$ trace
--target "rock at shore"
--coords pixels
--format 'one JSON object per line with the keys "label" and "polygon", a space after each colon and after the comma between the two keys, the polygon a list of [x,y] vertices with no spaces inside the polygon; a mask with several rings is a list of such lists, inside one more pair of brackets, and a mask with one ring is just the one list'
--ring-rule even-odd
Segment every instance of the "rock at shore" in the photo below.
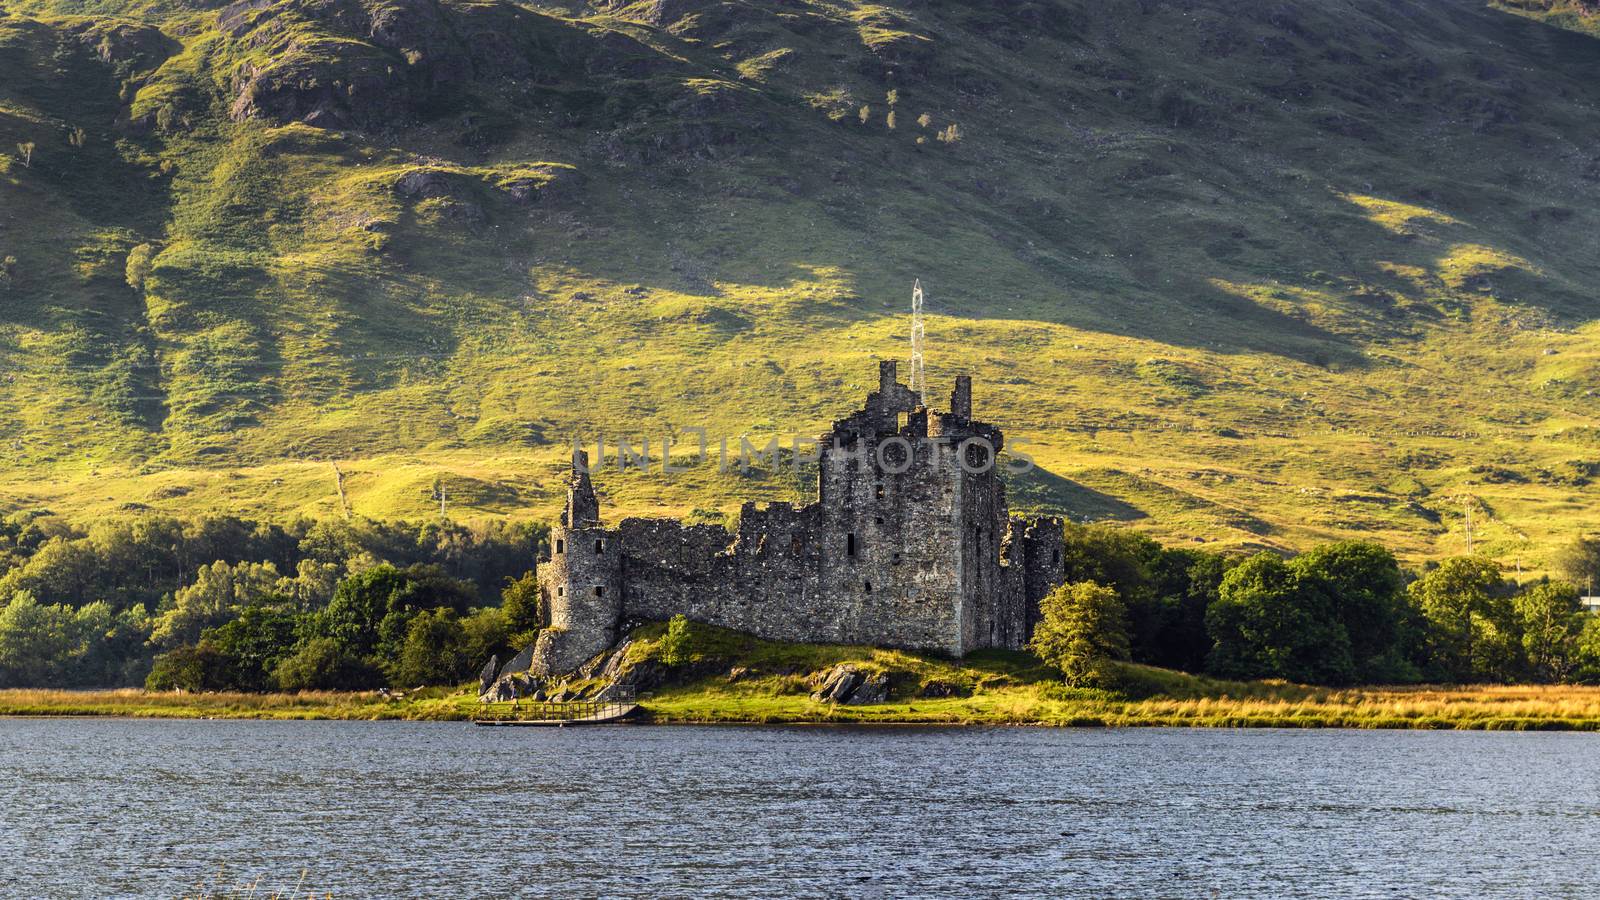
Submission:
{"label": "rock at shore", "polygon": [[849,705],[859,705],[883,703],[887,701],[889,693],[887,676],[882,674],[872,675],[863,672],[855,665],[844,663],[834,667],[821,677],[819,687],[811,694],[811,699],[818,702],[842,703]]}

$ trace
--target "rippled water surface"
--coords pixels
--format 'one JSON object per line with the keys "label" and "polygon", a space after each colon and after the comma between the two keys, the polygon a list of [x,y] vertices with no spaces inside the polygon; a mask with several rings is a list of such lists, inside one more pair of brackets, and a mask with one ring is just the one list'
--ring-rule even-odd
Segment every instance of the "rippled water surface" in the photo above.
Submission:
{"label": "rippled water surface", "polygon": [[262,879],[259,894],[296,885],[341,897],[745,896],[1593,896],[1600,886],[1600,735],[1428,732],[972,729],[676,728],[481,729],[467,724],[109,720],[0,720],[0,890],[7,896],[177,896],[195,890]]}

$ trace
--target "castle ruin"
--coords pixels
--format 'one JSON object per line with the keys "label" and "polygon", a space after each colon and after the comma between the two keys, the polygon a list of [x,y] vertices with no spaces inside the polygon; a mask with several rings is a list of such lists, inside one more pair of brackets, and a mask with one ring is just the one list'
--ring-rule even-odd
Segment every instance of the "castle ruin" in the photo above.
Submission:
{"label": "castle ruin", "polygon": [[539,560],[535,573],[548,619],[531,654],[530,669],[539,676],[570,672],[614,644],[626,622],[667,619],[675,615],[776,640],[862,644],[944,652],[958,657],[978,648],[1022,648],[1038,618],[1039,599],[1063,581],[1063,531],[1061,519],[1011,517],[996,457],[1004,445],[1000,429],[971,418],[971,377],[958,376],[947,413],[929,410],[916,392],[898,382],[895,362],[882,362],[878,388],[867,396],[866,405],[819,438],[817,500],[805,505],[744,503],[736,534],[719,525],[688,525],[671,519],[629,518],[607,528],[582,453],[575,453],[565,509],[551,533],[549,558]]}

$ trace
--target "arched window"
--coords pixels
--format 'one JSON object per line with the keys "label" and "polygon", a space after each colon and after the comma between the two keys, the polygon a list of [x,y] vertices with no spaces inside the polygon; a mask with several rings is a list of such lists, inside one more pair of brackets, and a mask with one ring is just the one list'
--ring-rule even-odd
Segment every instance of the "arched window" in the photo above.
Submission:
{"label": "arched window", "polygon": [[872,592],[872,585],[870,581],[864,581],[863,586],[864,593],[871,594]]}

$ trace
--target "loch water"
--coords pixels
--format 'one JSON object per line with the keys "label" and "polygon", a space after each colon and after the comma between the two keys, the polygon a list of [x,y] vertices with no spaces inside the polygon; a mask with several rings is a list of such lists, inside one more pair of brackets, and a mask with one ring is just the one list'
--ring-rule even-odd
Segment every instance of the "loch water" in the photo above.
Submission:
{"label": "loch water", "polygon": [[415,723],[0,719],[0,895],[8,897],[179,897],[256,884],[256,898],[299,887],[299,897],[754,897],[1580,897],[1600,893],[1600,735],[1429,731],[735,727],[478,728],[463,723]]}

